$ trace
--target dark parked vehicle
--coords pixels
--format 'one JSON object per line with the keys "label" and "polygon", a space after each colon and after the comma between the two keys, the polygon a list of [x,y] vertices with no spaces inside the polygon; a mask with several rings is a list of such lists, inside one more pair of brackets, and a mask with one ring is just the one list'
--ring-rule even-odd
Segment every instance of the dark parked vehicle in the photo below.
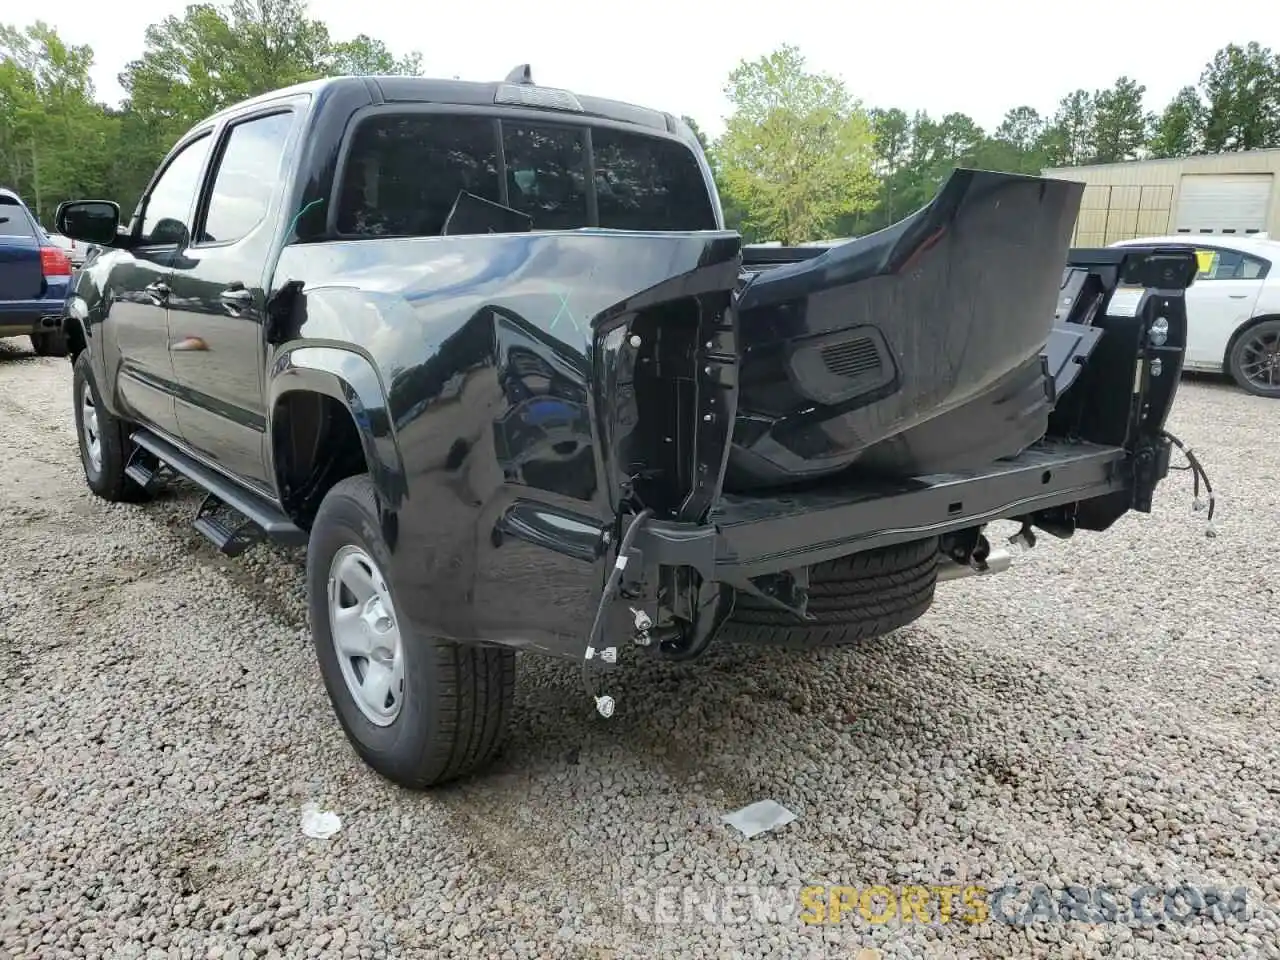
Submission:
{"label": "dark parked vehicle", "polygon": [[73,270],[72,265],[65,252],[49,238],[19,196],[11,190],[0,188],[0,337],[29,335],[36,354],[44,356],[65,356],[66,348],[62,325],[63,307]]}
{"label": "dark parked vehicle", "polygon": [[928,206],[885,231],[828,247],[752,248],[726,228],[707,163],[689,127],[669,114],[533,85],[525,68],[498,83],[343,77],[266,94],[201,122],[172,149],[127,225],[111,202],[75,201],[59,208],[59,230],[105,249],[80,272],[67,311],[81,452],[88,486],[109,501],[142,496],[169,474],[182,474],[209,492],[193,522],[219,549],[235,554],[262,537],[307,546],[307,585],[315,647],[328,693],[352,744],[376,771],[417,788],[469,773],[496,753],[512,706],[516,651],[551,653],[581,662],[586,688],[605,717],[615,706],[601,686],[624,644],[672,660],[698,657],[723,631],[809,646],[852,642],[908,624],[929,608],[938,579],[1003,569],[1009,558],[983,535],[1001,517],[1062,536],[1105,529],[1130,510],[1147,512],[1171,457],[1164,422],[1177,390],[1186,332],[1183,292],[1197,271],[1193,253],[1184,249],[1068,250],[1081,184],[959,169]]}

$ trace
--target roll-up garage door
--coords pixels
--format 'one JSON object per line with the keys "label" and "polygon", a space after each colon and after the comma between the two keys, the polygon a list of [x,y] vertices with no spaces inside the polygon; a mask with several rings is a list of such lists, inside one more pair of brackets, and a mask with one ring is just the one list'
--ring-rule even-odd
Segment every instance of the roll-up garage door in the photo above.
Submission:
{"label": "roll-up garage door", "polygon": [[1273,174],[1182,175],[1175,221],[1177,233],[1245,235],[1264,231],[1273,188]]}

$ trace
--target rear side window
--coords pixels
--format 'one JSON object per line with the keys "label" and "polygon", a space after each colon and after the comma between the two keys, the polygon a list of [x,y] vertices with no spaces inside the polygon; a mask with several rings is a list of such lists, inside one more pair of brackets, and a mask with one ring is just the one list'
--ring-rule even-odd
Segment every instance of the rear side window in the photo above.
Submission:
{"label": "rear side window", "polygon": [[30,238],[34,236],[32,224],[24,208],[11,198],[0,196],[0,237],[17,237]]}
{"label": "rear side window", "polygon": [[707,186],[694,154],[681,143],[598,127],[592,131],[595,180],[598,199],[599,226],[607,228],[630,230],[712,230],[716,226]]}
{"label": "rear side window", "polygon": [[1202,250],[1196,251],[1200,269],[1196,281],[1232,279],[1241,279],[1250,280],[1264,278],[1267,273],[1267,262],[1240,252],[1231,250]]}
{"label": "rear side window", "polygon": [[285,148],[293,120],[293,113],[284,112],[260,117],[239,123],[231,127],[212,185],[204,227],[198,239],[200,243],[229,243],[245,237],[265,218],[272,195],[280,185]]}
{"label": "rear side window", "polygon": [[503,121],[503,145],[507,171],[508,205],[531,216],[533,230],[565,230],[589,226],[582,128],[546,126]]}
{"label": "rear side window", "polygon": [[438,236],[461,190],[495,202],[499,200],[496,130],[493,121],[487,118],[414,114],[406,115],[376,115],[363,120],[356,128],[343,172],[336,226],[341,234],[369,236]]}

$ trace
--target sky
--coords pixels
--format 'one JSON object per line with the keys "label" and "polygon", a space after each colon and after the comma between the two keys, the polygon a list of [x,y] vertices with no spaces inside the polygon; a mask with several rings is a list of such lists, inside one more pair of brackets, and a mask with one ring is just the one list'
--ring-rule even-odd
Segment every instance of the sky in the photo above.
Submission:
{"label": "sky", "polygon": [[[727,76],[739,61],[764,55],[783,42],[799,47],[812,70],[835,74],[864,105],[966,113],[991,131],[1009,107],[1027,103],[1047,115],[1070,90],[1105,88],[1124,73],[1147,85],[1148,108],[1158,111],[1182,86],[1195,83],[1205,63],[1226,43],[1280,45],[1280,16],[1263,32],[1259,16],[1205,16],[1205,4],[1188,0],[1065,0],[1059,3],[998,0],[867,2],[863,0],[659,0],[583,3],[570,0],[488,0],[484,2],[354,2],[350,0],[310,0],[311,15],[326,22],[336,40],[363,32],[383,40],[397,54],[419,49],[429,75],[495,81],[519,63],[531,63],[535,82],[692,116],[710,136],[720,132],[728,106],[722,93]],[[27,6],[0,14],[0,22],[46,20],[69,42],[92,44],[96,54],[94,78],[99,99],[115,103],[123,94],[115,78],[128,61],[142,54],[146,26],[186,7],[186,0],[58,0],[53,7]]]}

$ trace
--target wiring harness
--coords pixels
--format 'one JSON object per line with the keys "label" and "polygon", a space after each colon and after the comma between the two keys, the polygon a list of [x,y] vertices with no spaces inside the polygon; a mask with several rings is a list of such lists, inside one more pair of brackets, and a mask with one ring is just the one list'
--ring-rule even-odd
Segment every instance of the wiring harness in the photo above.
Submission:
{"label": "wiring harness", "polygon": [[616,647],[597,648],[603,632],[607,606],[617,592],[629,558],[629,553],[640,528],[654,514],[650,508],[644,508],[631,520],[619,545],[616,557],[600,599],[586,645],[582,667],[582,677],[588,693],[592,697],[601,716],[607,718],[613,715],[614,707],[613,697],[598,694],[591,666],[592,661],[598,659],[607,664],[616,663],[617,653]]}
{"label": "wiring harness", "polygon": [[[1213,524],[1215,505],[1215,496],[1207,473],[1192,449],[1167,430],[1162,430],[1161,435],[1179,449],[1188,462],[1184,465],[1170,465],[1170,469],[1189,470],[1193,473],[1193,510],[1198,512],[1207,509],[1205,536],[1216,537],[1216,529]],[[1201,482],[1204,486],[1207,503],[1200,498]]]}

